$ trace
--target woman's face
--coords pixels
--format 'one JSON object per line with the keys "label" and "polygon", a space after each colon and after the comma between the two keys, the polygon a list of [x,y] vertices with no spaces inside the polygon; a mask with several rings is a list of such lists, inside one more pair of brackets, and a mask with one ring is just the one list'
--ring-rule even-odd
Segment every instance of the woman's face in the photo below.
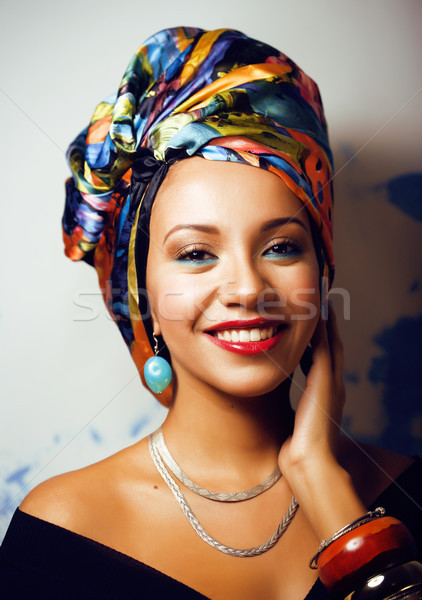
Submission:
{"label": "woman's face", "polygon": [[208,386],[232,395],[249,397],[264,394],[276,388],[296,367],[314,331],[320,312],[319,289],[319,272],[307,213],[302,204],[279,177],[262,169],[236,163],[209,161],[198,157],[184,160],[172,166],[156,197],[151,214],[149,252],[147,266],[147,287],[155,333],[162,335],[170,352],[179,390],[185,383],[191,386]]}

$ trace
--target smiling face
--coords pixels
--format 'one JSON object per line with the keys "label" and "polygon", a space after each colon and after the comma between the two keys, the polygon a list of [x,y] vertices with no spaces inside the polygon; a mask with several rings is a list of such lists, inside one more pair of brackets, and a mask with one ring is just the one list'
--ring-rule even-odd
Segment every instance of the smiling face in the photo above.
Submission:
{"label": "smiling face", "polygon": [[276,388],[296,367],[315,329],[320,310],[319,289],[319,271],[307,213],[302,204],[279,177],[262,169],[240,164],[191,158],[172,166],[155,199],[150,220],[150,241],[146,279],[155,333],[162,335],[170,352],[178,390],[182,391],[185,384],[196,387],[211,387],[227,394],[246,397],[262,395]]}

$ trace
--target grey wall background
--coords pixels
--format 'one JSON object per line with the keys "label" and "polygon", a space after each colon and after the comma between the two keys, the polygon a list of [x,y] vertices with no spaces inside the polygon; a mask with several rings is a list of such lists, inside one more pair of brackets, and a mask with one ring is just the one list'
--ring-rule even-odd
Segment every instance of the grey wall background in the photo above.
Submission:
{"label": "grey wall background", "polygon": [[[318,82],[324,101],[338,173],[335,179],[335,244],[337,264],[335,287],[344,289],[333,293],[346,350],[347,402],[344,425],[353,436],[405,453],[422,453],[421,373],[422,305],[422,130],[421,3],[417,0],[322,0],[282,1],[214,0],[213,5],[185,0],[183,5],[167,0],[141,1],[75,0],[71,3],[49,0],[5,2],[0,2],[1,51],[0,108],[1,122],[1,207],[0,380],[0,538],[15,508],[30,488],[51,475],[92,463],[138,440],[158,425],[166,413],[141,386],[122,339],[103,306],[94,272],[84,264],[73,264],[63,256],[60,224],[64,195],[63,183],[68,174],[64,153],[70,140],[86,125],[96,104],[116,88],[133,51],[154,31],[170,26],[233,27],[272,44],[287,53]],[[343,301],[346,292],[350,300],[350,316]]]}

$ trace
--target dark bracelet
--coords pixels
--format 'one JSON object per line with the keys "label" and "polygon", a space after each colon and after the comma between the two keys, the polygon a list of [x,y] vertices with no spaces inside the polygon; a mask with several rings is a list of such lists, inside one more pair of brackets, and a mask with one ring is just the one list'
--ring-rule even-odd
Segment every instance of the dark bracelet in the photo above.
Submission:
{"label": "dark bracelet", "polygon": [[406,563],[393,567],[381,573],[376,574],[363,584],[348,595],[345,600],[421,600],[422,596],[422,563],[415,561],[411,561]]}

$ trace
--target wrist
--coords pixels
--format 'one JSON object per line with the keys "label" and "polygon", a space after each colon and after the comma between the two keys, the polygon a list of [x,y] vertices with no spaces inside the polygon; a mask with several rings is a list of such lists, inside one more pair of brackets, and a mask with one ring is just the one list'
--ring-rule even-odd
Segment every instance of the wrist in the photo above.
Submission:
{"label": "wrist", "polygon": [[317,460],[312,459],[295,463],[282,473],[286,477],[293,492],[298,501],[300,506],[311,525],[319,541],[329,538],[337,531],[366,512],[366,508],[360,499],[354,487],[349,473],[336,461],[335,457],[331,454]]}

